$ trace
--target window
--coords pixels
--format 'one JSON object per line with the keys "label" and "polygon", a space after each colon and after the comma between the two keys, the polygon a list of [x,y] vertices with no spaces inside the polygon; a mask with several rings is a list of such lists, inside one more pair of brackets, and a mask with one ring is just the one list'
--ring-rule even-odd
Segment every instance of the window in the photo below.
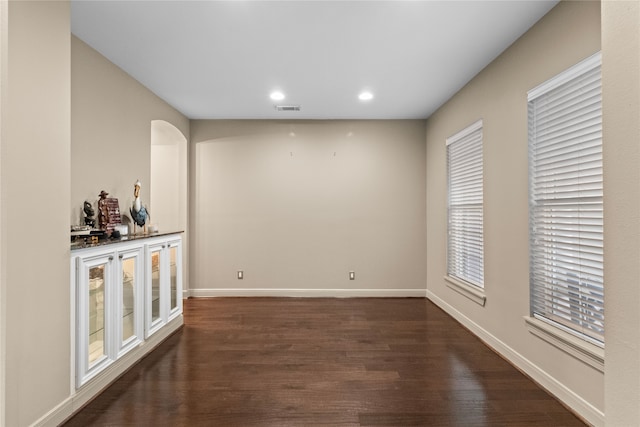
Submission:
{"label": "window", "polygon": [[447,138],[448,198],[448,237],[447,274],[451,277],[458,279],[481,288],[484,286],[483,233],[483,167],[482,144],[482,121],[480,120],[451,137]]}
{"label": "window", "polygon": [[546,321],[597,345],[604,346],[603,224],[602,141],[601,98],[601,57],[598,53],[532,90],[528,94],[530,249],[530,300],[532,317]]}

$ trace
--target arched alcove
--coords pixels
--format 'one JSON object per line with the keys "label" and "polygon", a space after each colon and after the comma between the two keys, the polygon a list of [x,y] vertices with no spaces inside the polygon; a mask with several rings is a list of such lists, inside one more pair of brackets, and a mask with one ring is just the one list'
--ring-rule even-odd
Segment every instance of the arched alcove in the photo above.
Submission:
{"label": "arched alcove", "polygon": [[183,278],[184,290],[188,289],[187,272],[187,252],[188,244],[187,240],[188,196],[187,184],[188,176],[187,140],[180,130],[173,125],[163,120],[155,120],[151,121],[150,177],[149,208],[150,224],[156,226],[160,232],[185,231],[183,249]]}
{"label": "arched alcove", "polygon": [[150,223],[157,226],[162,231],[169,231],[186,230],[187,220],[187,141],[184,135],[173,125],[163,120],[153,120],[151,124],[151,161],[150,170],[151,174],[150,193]]}

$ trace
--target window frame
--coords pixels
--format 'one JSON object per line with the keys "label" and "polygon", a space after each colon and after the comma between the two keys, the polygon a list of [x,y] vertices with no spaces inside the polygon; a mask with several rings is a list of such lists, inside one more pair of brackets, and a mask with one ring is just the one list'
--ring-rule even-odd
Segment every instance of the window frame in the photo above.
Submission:
{"label": "window frame", "polygon": [[[573,139],[567,137],[559,138],[552,149],[567,149],[566,157],[572,159],[574,164],[560,172],[558,166],[549,167],[547,173],[542,173],[536,162],[537,150],[544,145],[533,135],[538,129],[539,105],[534,105],[537,101],[544,102],[544,96],[566,90],[580,78],[596,73],[601,66],[601,54],[599,52],[562,72],[528,92],[529,206],[529,258],[530,316],[527,321],[528,326],[536,325],[537,331],[545,329],[545,336],[539,335],[530,326],[530,331],[557,346],[557,342],[544,336],[565,337],[569,334],[583,341],[582,352],[602,358],[601,351],[604,347],[604,287],[602,258],[604,235],[603,231],[602,142],[602,120],[601,75],[594,87],[586,91],[587,86],[583,81],[572,94],[599,93],[599,105],[593,114],[586,106],[586,98],[580,98],[580,120],[589,116],[589,123],[597,122],[594,128],[599,129],[600,137],[591,138],[595,160],[589,160],[589,168],[594,171],[592,176],[586,177],[587,160],[579,157],[585,157],[585,137],[577,138],[575,129],[571,131]],[[601,254],[589,255],[593,260],[584,261],[586,249],[581,236],[591,230],[588,237],[600,245],[592,250]],[[566,176],[570,173],[576,175],[575,184],[568,186]],[[589,127],[584,122],[572,127],[582,132]],[[575,187],[579,195],[573,198],[566,196]],[[592,192],[584,190],[587,180],[593,188]],[[587,209],[594,209],[593,218],[588,217]],[[559,237],[567,228],[571,228],[568,235]],[[561,208],[566,219],[559,220]],[[567,148],[572,145],[579,146],[578,150]]]}
{"label": "window frame", "polygon": [[[480,119],[446,139],[447,188],[447,262],[445,279],[448,286],[483,306],[487,298],[484,294],[484,136],[483,119]],[[464,172],[481,181],[470,190],[466,184],[460,185],[460,175]],[[454,231],[459,237],[453,237]],[[479,259],[472,263],[474,257]]]}

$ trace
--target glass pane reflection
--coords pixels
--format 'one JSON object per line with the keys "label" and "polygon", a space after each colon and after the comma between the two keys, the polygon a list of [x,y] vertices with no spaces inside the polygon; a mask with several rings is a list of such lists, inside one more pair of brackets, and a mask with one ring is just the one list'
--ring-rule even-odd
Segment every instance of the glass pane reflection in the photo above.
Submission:
{"label": "glass pane reflection", "polygon": [[127,340],[134,335],[134,296],[135,280],[136,258],[129,258],[122,261],[122,271],[123,275],[122,280],[123,287],[122,292],[123,297],[122,304],[123,311],[122,326],[122,338],[123,342]]}
{"label": "glass pane reflection", "polygon": [[151,304],[151,318],[152,322],[160,318],[160,251],[154,251],[151,255],[152,270],[151,275],[152,275]]}
{"label": "glass pane reflection", "polygon": [[90,365],[100,358],[105,354],[104,341],[104,336],[105,314],[104,308],[105,298],[105,265],[100,265],[89,269],[89,320],[88,361]]}
{"label": "glass pane reflection", "polygon": [[177,247],[170,247],[170,269],[171,291],[171,310],[175,309],[178,305],[177,284],[177,260],[176,262],[177,254]]}

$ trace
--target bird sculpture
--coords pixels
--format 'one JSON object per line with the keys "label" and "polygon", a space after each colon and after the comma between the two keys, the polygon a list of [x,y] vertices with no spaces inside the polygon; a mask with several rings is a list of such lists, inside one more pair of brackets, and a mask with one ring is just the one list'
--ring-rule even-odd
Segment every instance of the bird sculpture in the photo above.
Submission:
{"label": "bird sculpture", "polygon": [[[146,207],[142,205],[139,195],[141,184],[139,180],[137,180],[134,186],[134,201],[132,207],[130,208],[130,212],[133,222],[137,225],[144,228],[143,229],[146,234],[146,223],[149,217],[148,211]],[[134,232],[135,234],[135,227]]]}

